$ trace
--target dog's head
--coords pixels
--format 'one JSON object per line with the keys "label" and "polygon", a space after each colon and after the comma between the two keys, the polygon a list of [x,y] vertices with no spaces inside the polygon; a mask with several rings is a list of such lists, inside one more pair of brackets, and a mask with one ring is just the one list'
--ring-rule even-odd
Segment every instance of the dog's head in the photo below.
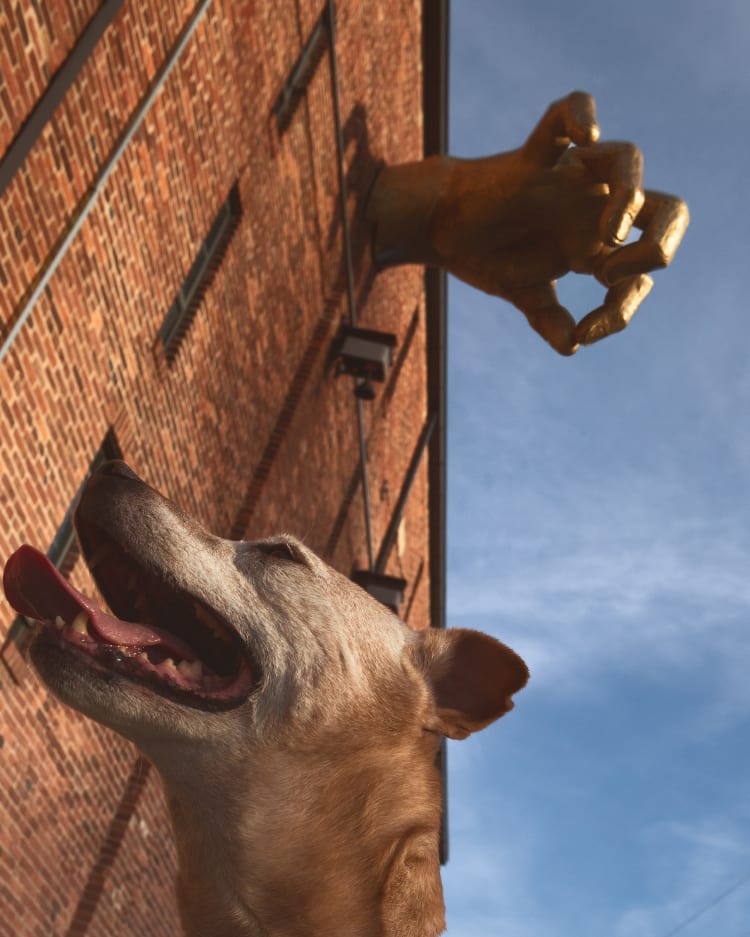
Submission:
{"label": "dog's head", "polygon": [[345,723],[359,727],[350,737],[424,731],[460,738],[492,721],[512,707],[511,696],[527,682],[525,663],[504,645],[480,633],[461,630],[414,632],[378,602],[291,537],[235,542],[217,538],[142,481],[121,461],[104,465],[87,483],[76,512],[76,529],[86,561],[113,614],[109,614],[68,584],[41,553],[24,546],[9,559],[3,576],[6,595],[18,612],[41,623],[31,649],[32,660],[48,686],[68,704],[128,737],[149,753],[151,742],[234,739],[240,726],[244,746],[282,740],[288,745],[320,744],[321,734],[334,733],[337,746],[346,745]]}

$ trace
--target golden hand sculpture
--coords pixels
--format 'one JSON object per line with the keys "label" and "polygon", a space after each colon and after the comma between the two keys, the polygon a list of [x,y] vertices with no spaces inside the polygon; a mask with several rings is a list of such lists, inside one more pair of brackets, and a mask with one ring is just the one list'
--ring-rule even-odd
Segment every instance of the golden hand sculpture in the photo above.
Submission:
{"label": "golden hand sculpture", "polygon": [[[686,204],[678,197],[642,189],[642,155],[635,145],[625,142],[600,142],[593,97],[583,92],[574,92],[551,105],[524,145],[516,150],[476,160],[434,156],[419,162],[384,167],[376,181],[368,205],[368,216],[374,227],[374,257],[379,266],[417,263],[438,266],[479,289],[508,300],[524,313],[530,326],[564,356],[625,328],[654,283],[646,273],[670,264],[690,220]],[[555,281],[569,271],[592,274],[608,289],[602,305],[577,322],[558,301]],[[632,225],[643,231],[639,240],[625,244]]]}

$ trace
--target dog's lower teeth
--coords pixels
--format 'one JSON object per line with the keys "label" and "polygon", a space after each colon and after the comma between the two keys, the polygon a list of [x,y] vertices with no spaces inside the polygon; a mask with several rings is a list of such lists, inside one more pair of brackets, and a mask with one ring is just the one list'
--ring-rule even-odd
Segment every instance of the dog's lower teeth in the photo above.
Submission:
{"label": "dog's lower teeth", "polygon": [[[167,647],[156,646],[145,649],[127,645],[104,644],[104,648],[109,655],[108,659],[113,666],[137,661],[146,666],[147,671],[156,678],[160,674],[166,683],[173,682],[169,675],[179,675],[191,685],[194,692],[210,693],[222,688],[226,683],[226,677],[219,676],[213,668],[207,666],[198,658],[191,660],[163,656]],[[72,620],[67,622],[59,615],[52,620],[48,619],[47,624],[62,632],[64,630],[78,636],[81,644],[85,644],[84,638],[98,645],[96,638],[89,630],[89,614],[81,608]],[[210,631],[213,636],[225,643],[232,642],[225,627],[206,609],[196,603],[195,614]],[[134,599],[136,605],[143,604],[142,597]],[[184,685],[185,690],[190,688]]]}
{"label": "dog's lower teeth", "polygon": [[199,659],[192,662],[182,660],[177,666],[177,670],[184,676],[191,678],[200,678],[203,674],[203,668],[202,663]]}

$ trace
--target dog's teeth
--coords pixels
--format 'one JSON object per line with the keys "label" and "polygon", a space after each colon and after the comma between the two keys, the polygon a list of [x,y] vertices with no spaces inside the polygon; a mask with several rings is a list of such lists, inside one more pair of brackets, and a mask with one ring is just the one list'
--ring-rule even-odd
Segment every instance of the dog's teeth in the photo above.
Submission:
{"label": "dog's teeth", "polygon": [[88,616],[84,611],[80,611],[73,621],[71,627],[74,632],[81,635],[85,635],[89,632],[87,626],[88,620]]}
{"label": "dog's teeth", "polygon": [[197,618],[213,630],[216,626],[216,621],[209,611],[196,603],[194,603],[194,612]]}
{"label": "dog's teeth", "polygon": [[201,661],[196,659],[195,661],[191,662],[184,660],[177,665],[177,670],[183,675],[190,678],[198,678],[202,676],[203,672],[203,666]]}
{"label": "dog's teeth", "polygon": [[177,670],[177,667],[173,659],[169,658],[166,658],[163,663],[163,665],[166,669],[173,670]]}
{"label": "dog's teeth", "polygon": [[225,629],[219,621],[207,610],[196,603],[194,605],[194,611],[197,618],[210,629],[214,638],[222,641],[226,643],[230,641]]}
{"label": "dog's teeth", "polygon": [[61,616],[56,616],[54,621],[55,627],[59,630],[63,630],[65,626],[65,622]]}
{"label": "dog's teeth", "polygon": [[147,654],[144,650],[137,655],[137,658],[146,662],[150,662]]}

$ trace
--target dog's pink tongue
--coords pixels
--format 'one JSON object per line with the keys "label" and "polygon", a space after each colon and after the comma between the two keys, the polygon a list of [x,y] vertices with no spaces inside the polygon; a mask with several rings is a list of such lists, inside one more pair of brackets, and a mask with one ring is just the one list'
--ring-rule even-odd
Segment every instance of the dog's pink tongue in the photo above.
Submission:
{"label": "dog's pink tongue", "polygon": [[3,576],[3,584],[6,597],[16,611],[29,618],[52,621],[59,616],[68,623],[82,610],[86,612],[95,631],[107,643],[129,647],[164,646],[168,651],[191,661],[195,655],[188,645],[171,633],[142,623],[122,621],[99,608],[94,601],[77,590],[64,578],[44,554],[25,544],[7,560]]}
{"label": "dog's pink tongue", "polygon": [[[127,646],[142,647],[168,643],[166,634],[142,623],[125,622],[114,617],[93,605],[90,599],[80,596],[86,603],[85,607],[90,616],[91,623],[99,635],[109,643],[121,646]],[[170,635],[169,644],[175,644],[176,640]]]}

